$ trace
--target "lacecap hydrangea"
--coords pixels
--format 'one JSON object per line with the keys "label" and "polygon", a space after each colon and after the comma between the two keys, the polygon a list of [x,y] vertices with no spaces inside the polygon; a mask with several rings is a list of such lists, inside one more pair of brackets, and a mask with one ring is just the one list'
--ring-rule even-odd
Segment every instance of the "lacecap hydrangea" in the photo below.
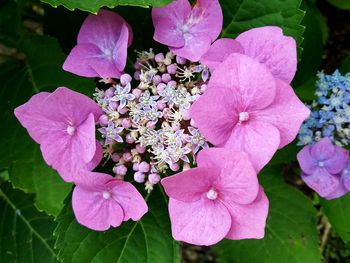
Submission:
{"label": "lacecap hydrangea", "polygon": [[[133,35],[130,25],[114,11],[102,10],[96,15],[88,15],[78,34],[77,44],[69,54],[63,66],[65,70],[81,76],[98,78],[97,89],[91,93],[94,100],[65,88],[60,88],[50,94],[45,92],[35,95],[30,101],[16,109],[16,116],[32,137],[40,144],[45,161],[60,173],[63,179],[75,183],[72,199],[74,213],[79,223],[97,231],[119,226],[122,222],[130,219],[139,220],[148,210],[146,202],[133,183],[142,183],[147,191],[151,192],[155,184],[161,183],[169,197],[169,210],[173,237],[177,240],[199,245],[212,245],[223,239],[263,238],[268,211],[268,200],[263,189],[259,184],[257,174],[270,160],[276,151],[294,140],[302,122],[309,116],[309,109],[298,99],[290,85],[296,70],[296,45],[294,39],[284,35],[280,27],[270,26],[252,29],[242,33],[235,39],[217,39],[220,33],[223,19],[221,8],[217,0],[198,0],[192,7],[188,0],[177,0],[166,6],[152,9],[152,20],[155,28],[154,39],[168,47],[169,51],[162,54],[151,49],[139,52],[132,72],[124,72]],[[93,171],[100,162],[99,172]]]}

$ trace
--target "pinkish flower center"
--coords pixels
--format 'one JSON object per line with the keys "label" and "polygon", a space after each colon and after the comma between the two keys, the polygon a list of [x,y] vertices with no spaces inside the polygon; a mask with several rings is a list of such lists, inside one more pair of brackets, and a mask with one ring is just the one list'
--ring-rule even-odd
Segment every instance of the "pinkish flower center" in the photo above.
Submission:
{"label": "pinkish flower center", "polygon": [[218,195],[217,191],[213,190],[215,189],[210,189],[206,194],[207,198],[211,200],[213,200],[217,199]]}
{"label": "pinkish flower center", "polygon": [[324,167],[325,163],[323,161],[319,161],[318,164],[319,167]]}
{"label": "pinkish flower center", "polygon": [[103,53],[106,58],[111,59],[112,59],[113,55],[112,50],[108,48],[107,48],[103,50]]}
{"label": "pinkish flower center", "polygon": [[68,125],[66,131],[69,135],[73,135],[75,132],[75,127],[71,125]]}
{"label": "pinkish flower center", "polygon": [[244,122],[249,120],[249,113],[247,112],[240,112],[239,115],[239,122]]}
{"label": "pinkish flower center", "polygon": [[109,199],[111,196],[110,192],[106,191],[103,191],[102,193],[102,197],[105,199]]}

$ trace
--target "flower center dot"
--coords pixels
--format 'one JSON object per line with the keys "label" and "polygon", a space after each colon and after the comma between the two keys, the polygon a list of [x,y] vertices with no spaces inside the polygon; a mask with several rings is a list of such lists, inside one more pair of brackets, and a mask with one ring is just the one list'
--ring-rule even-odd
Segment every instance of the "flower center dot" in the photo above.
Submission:
{"label": "flower center dot", "polygon": [[239,122],[244,122],[249,120],[249,113],[247,112],[240,112],[239,115]]}
{"label": "flower center dot", "polygon": [[210,189],[206,194],[207,198],[211,200],[213,200],[217,199],[218,195],[218,194],[214,189]]}
{"label": "flower center dot", "polygon": [[324,165],[325,165],[323,161],[319,161],[318,164],[319,167],[324,167]]}
{"label": "flower center dot", "polygon": [[75,132],[75,127],[70,125],[68,125],[66,131],[69,135],[73,135]]}
{"label": "flower center dot", "polygon": [[109,199],[111,196],[110,192],[106,191],[104,191],[103,190],[102,195],[104,199]]}

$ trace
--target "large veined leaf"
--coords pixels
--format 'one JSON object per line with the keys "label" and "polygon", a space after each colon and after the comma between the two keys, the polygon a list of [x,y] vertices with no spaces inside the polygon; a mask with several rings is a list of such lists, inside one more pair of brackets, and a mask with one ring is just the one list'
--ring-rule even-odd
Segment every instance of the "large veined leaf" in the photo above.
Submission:
{"label": "large veined leaf", "polygon": [[63,206],[63,201],[69,192],[71,187],[62,181],[58,174],[45,164],[43,160],[39,149],[13,115],[14,108],[26,102],[33,94],[42,90],[52,90],[59,86],[64,86],[91,94],[94,88],[94,81],[76,77],[63,71],[61,67],[65,57],[57,43],[53,38],[41,36],[26,35],[22,37],[19,46],[19,50],[24,53],[25,58],[21,60],[9,61],[4,64],[0,65],[0,80],[2,87],[0,94],[0,120],[3,126],[0,132],[1,139],[0,144],[0,168],[5,168],[9,171],[10,179],[14,186],[30,193],[36,193],[37,206],[41,210],[56,216]]}
{"label": "large veined leaf", "polygon": [[154,263],[173,263],[180,262],[179,244],[172,239],[170,231],[170,222],[168,217],[167,204],[165,197],[161,191],[157,188],[151,194],[148,199],[149,211],[140,221],[136,222],[130,221],[123,223],[120,227],[103,232],[98,232],[90,230],[82,226],[77,223],[72,212],[72,208],[70,204],[65,207],[57,218],[58,224],[55,234],[57,237],[56,247],[59,251],[59,259],[66,263],[84,263],[88,262],[93,263],[101,262],[106,263],[118,262],[141,263],[147,262]]}
{"label": "large veined leaf", "polygon": [[285,34],[289,35],[295,38],[299,45],[302,41],[302,36],[304,28],[301,23],[305,12],[299,9],[301,0],[258,0],[260,1],[252,0],[219,0],[222,7],[224,16],[224,22],[222,34],[222,37],[235,37],[240,33],[255,27],[259,27],[269,25],[274,25],[282,27]]}
{"label": "large veined leaf", "polygon": [[321,199],[320,202],[322,207],[325,214],[328,218],[332,226],[342,239],[346,242],[350,242],[350,193],[342,197],[333,200],[329,200]]}
{"label": "large veined leaf", "polygon": [[3,263],[47,263],[56,262],[56,254],[53,247],[54,242],[53,231],[56,225],[51,217],[42,212],[38,212],[33,203],[33,196],[25,194],[18,190],[13,190],[9,183],[2,183],[0,187],[0,260]]}
{"label": "large veined leaf", "polygon": [[226,240],[218,244],[214,249],[217,252],[221,262],[268,263],[305,263],[319,263],[321,260],[318,244],[318,232],[316,228],[316,212],[310,200],[297,190],[287,184],[282,180],[281,175],[272,172],[261,174],[259,178],[269,199],[270,205],[265,235],[264,239],[260,240],[244,240],[236,241]]}
{"label": "large veined leaf", "polygon": [[128,5],[146,7],[153,6],[157,7],[165,5],[171,2],[173,0],[98,0],[100,1],[92,0],[40,0],[51,5],[54,7],[61,5],[69,9],[70,10],[79,9],[93,13],[97,13],[99,9],[105,6],[111,8],[113,8],[119,5]]}

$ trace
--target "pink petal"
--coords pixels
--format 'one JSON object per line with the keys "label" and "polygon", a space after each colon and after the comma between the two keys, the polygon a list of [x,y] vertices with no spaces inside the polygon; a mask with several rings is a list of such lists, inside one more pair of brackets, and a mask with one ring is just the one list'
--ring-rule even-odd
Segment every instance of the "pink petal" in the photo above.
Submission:
{"label": "pink petal", "polygon": [[197,162],[199,167],[207,169],[214,169],[211,167],[217,167],[221,172],[217,182],[215,183],[215,187],[219,192],[220,198],[226,202],[244,204],[248,204],[252,202],[256,199],[258,193],[259,187],[257,175],[248,157],[245,153],[232,151],[227,149],[219,148],[210,148],[200,151],[197,157]]}
{"label": "pink petal", "polygon": [[336,148],[328,137],[325,137],[317,142],[315,145],[313,145],[310,151],[312,157],[320,161],[326,160],[331,158],[334,156]]}
{"label": "pink petal", "polygon": [[148,207],[143,197],[138,191],[131,183],[119,180],[114,180],[106,185],[109,187],[113,187],[112,191],[113,195],[113,199],[119,203],[122,208],[124,212],[124,221],[131,219],[135,221],[139,220],[148,210]]}
{"label": "pink petal", "polygon": [[103,231],[108,229],[112,226],[117,227],[122,223],[124,216],[123,209],[117,202],[104,199],[101,192],[97,191],[89,191],[91,190],[83,187],[77,186],[74,189],[72,197],[72,204],[74,213],[76,218],[79,223],[91,229],[98,231]]}
{"label": "pink petal", "polygon": [[77,129],[77,141],[78,139],[80,146],[81,144],[81,150],[77,153],[72,153],[75,154],[79,154],[83,153],[82,157],[85,163],[89,163],[93,158],[95,155],[96,149],[95,128],[95,121],[94,116],[91,112],[88,117]]}
{"label": "pink petal", "polygon": [[191,14],[190,21],[194,21],[191,30],[192,33],[203,33],[207,34],[210,38],[212,42],[216,40],[222,30],[223,18],[221,7],[218,0],[197,0],[197,1],[192,10]]}
{"label": "pink petal", "polygon": [[218,170],[212,168],[214,167],[207,167],[203,168],[199,166],[198,168],[194,168],[163,179],[161,182],[168,196],[177,200],[185,202],[193,202],[199,200],[205,192],[209,191],[214,182],[218,178],[220,171]]}
{"label": "pink petal", "polygon": [[195,62],[199,60],[203,54],[204,54],[208,51],[210,47],[211,41],[210,37],[207,34],[203,33],[186,33],[185,35],[184,33],[185,44],[183,47],[177,48],[173,47],[169,47],[169,48],[174,54]]}
{"label": "pink petal", "polygon": [[340,179],[335,176],[328,173],[326,169],[322,168],[317,168],[315,172],[309,175],[302,173],[302,178],[305,183],[322,197],[326,197],[334,192],[338,187],[340,183]]}
{"label": "pink petal", "polygon": [[167,5],[163,7],[155,8],[152,9],[152,18],[154,27],[159,26],[163,26],[163,24],[159,24],[160,20],[167,20],[171,21],[174,25],[182,25],[186,22],[189,17],[191,13],[191,6],[188,0],[176,0]]}
{"label": "pink petal", "polygon": [[256,113],[256,118],[262,121],[267,122],[275,126],[279,131],[281,136],[281,140],[279,148],[281,148],[293,141],[297,135],[299,131],[300,127],[304,120],[308,118],[310,114],[310,111],[298,98],[291,87],[287,84],[279,80],[276,80],[276,95],[275,99],[272,104],[268,107]]}
{"label": "pink petal", "polygon": [[247,122],[240,125],[236,125],[231,136],[224,146],[226,148],[238,151],[242,151],[247,153],[253,165],[258,173],[271,159],[277,150],[280,143],[280,135],[278,129],[273,126],[273,125],[252,119]]}
{"label": "pink petal", "polygon": [[93,158],[90,162],[86,164],[86,169],[83,170],[91,171],[95,169],[100,163],[103,157],[103,149],[101,143],[96,140],[96,149],[95,154]]}
{"label": "pink petal", "polygon": [[216,67],[226,59],[230,54],[235,53],[239,53],[243,54],[244,52],[243,48],[238,41],[231,39],[225,38],[221,38],[223,39],[219,39],[213,43],[207,52],[201,57],[200,62],[203,64],[208,66],[212,73],[214,71]]}
{"label": "pink petal", "polygon": [[251,238],[260,239],[264,237],[267,216],[268,214],[269,203],[267,198],[261,186],[258,195],[254,202],[248,205],[240,205],[233,203],[225,203],[231,215],[232,219],[232,224],[230,230],[227,235],[226,238],[235,240]]}
{"label": "pink petal", "polygon": [[78,44],[84,44],[88,43],[93,44],[97,46],[105,48],[106,44],[113,44],[117,42],[122,29],[123,25],[127,25],[128,29],[128,46],[130,46],[132,42],[132,31],[130,26],[126,22],[123,18],[114,12],[101,9],[97,15],[91,14],[87,17],[82,25],[78,35]]}
{"label": "pink petal", "polygon": [[173,239],[196,245],[204,245],[208,246],[216,243],[223,239],[227,234],[231,225],[231,217],[226,207],[222,203],[213,201],[206,198],[201,199],[195,202],[187,203],[170,198],[169,201],[169,211],[171,222]]}
{"label": "pink petal", "polygon": [[284,36],[281,28],[273,26],[264,26],[266,27],[255,28],[247,31],[239,35],[236,39],[243,46],[245,54],[257,60],[268,67],[274,76],[290,84],[295,74],[297,65],[297,56],[295,40],[291,37]]}
{"label": "pink petal", "polygon": [[177,28],[176,24],[171,21],[172,20],[161,18],[163,19],[158,19],[157,25],[155,25],[154,40],[163,44],[166,45],[177,48],[183,47],[185,44],[183,33]]}
{"label": "pink petal", "polygon": [[[26,128],[30,136],[38,143],[47,135],[47,132],[51,130],[53,125],[43,114],[42,104],[45,99],[51,94],[47,92],[41,92],[31,97],[32,98],[28,102],[20,106],[15,109],[14,113],[17,119],[18,119],[22,126]],[[59,127],[59,124],[54,123]]]}
{"label": "pink petal", "polygon": [[194,102],[190,109],[190,117],[194,120],[200,131],[206,139],[216,146],[217,145],[223,145],[229,138],[235,125],[238,121],[238,113],[237,106],[241,104],[239,94],[237,94],[230,89],[224,89],[218,86],[217,88],[209,89]]}
{"label": "pink petal", "polygon": [[333,156],[331,158],[324,161],[325,167],[329,173],[333,174],[337,174],[341,172],[346,166],[347,162],[349,158],[349,154],[348,150],[342,148],[338,146],[335,146],[335,152]]}
{"label": "pink petal", "polygon": [[77,75],[85,77],[99,77],[99,75],[90,65],[91,60],[95,59],[96,60],[100,59],[104,61],[101,54],[101,50],[95,45],[91,44],[81,44],[74,47],[69,54],[66,59],[63,65],[63,69],[66,71],[71,72]]}
{"label": "pink petal", "polygon": [[317,160],[315,159],[311,156],[311,146],[307,145],[297,154],[297,159],[301,168],[304,173],[308,174],[312,174],[316,170],[318,166],[317,164]]}
{"label": "pink petal", "polygon": [[249,57],[243,54],[233,53],[222,63],[214,71],[208,84],[208,88],[216,89],[220,87],[230,89],[242,99],[243,111],[253,111],[263,109],[270,105],[274,100],[276,92],[276,86],[274,77],[271,74],[268,68]]}

